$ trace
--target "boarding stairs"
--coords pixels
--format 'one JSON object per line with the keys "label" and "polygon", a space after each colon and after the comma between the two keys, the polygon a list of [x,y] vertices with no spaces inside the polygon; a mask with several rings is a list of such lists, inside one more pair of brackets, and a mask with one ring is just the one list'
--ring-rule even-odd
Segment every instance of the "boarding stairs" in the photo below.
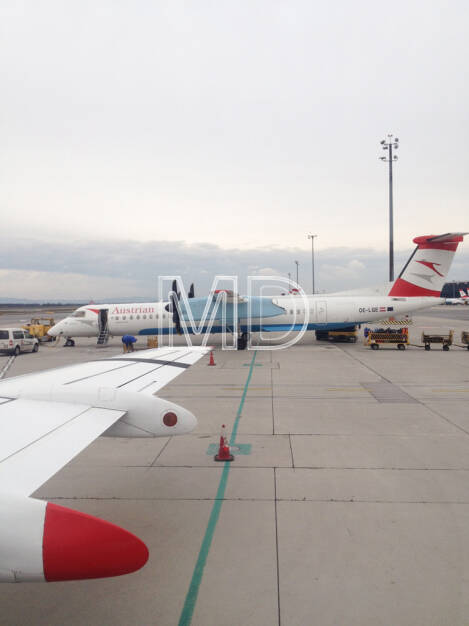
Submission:
{"label": "boarding stairs", "polygon": [[109,329],[107,325],[105,327],[100,330],[97,341],[97,345],[105,345],[108,343],[109,337]]}

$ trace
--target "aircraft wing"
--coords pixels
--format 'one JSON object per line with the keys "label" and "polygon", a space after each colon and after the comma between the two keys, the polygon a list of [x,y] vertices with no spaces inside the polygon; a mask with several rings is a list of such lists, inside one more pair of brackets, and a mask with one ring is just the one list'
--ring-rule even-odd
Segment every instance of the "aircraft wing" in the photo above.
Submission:
{"label": "aircraft wing", "polygon": [[203,347],[182,347],[172,348],[168,347],[138,351],[122,354],[112,357],[105,357],[86,362],[37,373],[28,374],[10,379],[0,381],[0,397],[5,395],[5,390],[21,391],[32,387],[37,388],[45,388],[52,382],[55,387],[63,386],[70,390],[79,390],[94,388],[110,388],[153,395],[197,361],[211,349]]}
{"label": "aircraft wing", "polygon": [[[146,403],[157,412],[159,407],[169,411],[171,403],[161,399],[152,397],[154,393],[187,369],[208,351],[204,348],[165,348],[135,352],[0,381],[0,490],[28,495],[32,493],[95,439],[109,429],[120,419],[144,409]],[[178,425],[166,427],[162,423],[163,432],[152,432],[147,425],[138,433],[138,419],[130,433],[135,436],[159,436],[178,434]],[[126,420],[127,432],[131,423],[131,418]]]}
{"label": "aircraft wing", "polygon": [[77,404],[29,399],[25,398],[9,399],[2,398],[0,406],[0,451],[0,492],[30,495],[67,463],[119,419],[125,415],[125,411],[91,407],[85,404]]}
{"label": "aircraft wing", "polygon": [[[164,348],[136,352],[27,375],[0,381],[0,581],[35,580],[65,580],[116,575],[139,569],[146,561],[149,552],[141,541],[126,531],[101,520],[49,503],[27,498],[33,492],[101,434],[147,437],[166,436],[188,432],[197,424],[194,416],[184,408],[152,395],[207,353],[208,348]],[[55,537],[47,544],[54,546],[53,568],[45,562],[45,535]],[[67,556],[70,550],[81,563],[75,567]],[[102,563],[96,556],[96,551],[104,553]]]}

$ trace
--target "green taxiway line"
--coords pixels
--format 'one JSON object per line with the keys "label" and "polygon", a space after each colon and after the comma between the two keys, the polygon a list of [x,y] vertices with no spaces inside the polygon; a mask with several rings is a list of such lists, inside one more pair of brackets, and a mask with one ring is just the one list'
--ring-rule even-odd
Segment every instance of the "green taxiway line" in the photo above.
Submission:
{"label": "green taxiway line", "polygon": [[[215,499],[202,543],[193,573],[190,585],[185,600],[182,612],[178,624],[181,626],[189,626],[191,623],[203,574],[206,562],[213,538],[224,498],[230,467],[230,462],[225,462]],[[229,444],[234,445],[237,433],[239,421],[243,408],[254,368],[257,351],[254,351],[246,381],[234,424]]]}

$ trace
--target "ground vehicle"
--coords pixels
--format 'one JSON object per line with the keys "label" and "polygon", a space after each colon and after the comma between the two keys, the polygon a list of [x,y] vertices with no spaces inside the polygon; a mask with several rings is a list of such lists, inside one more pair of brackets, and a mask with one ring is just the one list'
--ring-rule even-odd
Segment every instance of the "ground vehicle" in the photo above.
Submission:
{"label": "ground vehicle", "polygon": [[404,327],[405,328],[393,329],[388,328],[386,329],[377,329],[373,330],[366,328],[365,331],[365,345],[369,345],[374,350],[378,350],[381,344],[395,344],[399,350],[405,350],[406,346],[409,342],[408,335],[408,328]]}
{"label": "ground vehicle", "polygon": [[37,338],[31,336],[28,332],[21,328],[0,328],[0,352],[5,352],[16,355],[26,351],[37,352],[39,348],[39,342]]}
{"label": "ground vehicle", "polygon": [[469,351],[469,332],[465,331],[462,331],[461,335],[461,339],[462,343],[466,345],[466,346]]}
{"label": "ground vehicle", "polygon": [[431,344],[442,344],[442,348],[444,351],[448,351],[453,342],[454,331],[450,329],[448,334],[430,334],[422,333],[422,342],[424,346],[427,351],[431,349]]}
{"label": "ground vehicle", "polygon": [[32,336],[37,338],[41,342],[53,341],[55,338],[47,334],[50,328],[51,328],[55,325],[55,321],[53,317],[37,317],[31,319],[30,323],[24,325],[22,328],[28,332]]}

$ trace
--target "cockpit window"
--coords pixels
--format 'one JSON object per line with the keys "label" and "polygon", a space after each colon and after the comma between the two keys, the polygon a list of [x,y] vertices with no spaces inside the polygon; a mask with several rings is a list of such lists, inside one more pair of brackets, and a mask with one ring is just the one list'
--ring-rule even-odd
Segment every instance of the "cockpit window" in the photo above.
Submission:
{"label": "cockpit window", "polygon": [[85,311],[76,310],[72,315],[72,317],[76,318],[80,318],[85,317]]}

